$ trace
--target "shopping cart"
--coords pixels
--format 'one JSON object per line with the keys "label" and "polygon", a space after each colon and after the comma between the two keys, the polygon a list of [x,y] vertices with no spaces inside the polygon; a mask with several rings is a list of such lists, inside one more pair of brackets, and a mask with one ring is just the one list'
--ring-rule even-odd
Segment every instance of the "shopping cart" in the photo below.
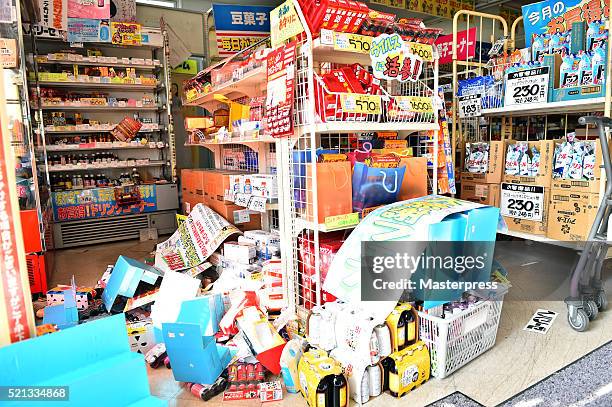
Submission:
{"label": "shopping cart", "polygon": [[597,126],[599,133],[599,137],[605,170],[606,182],[605,192],[600,202],[597,214],[575,268],[572,273],[570,283],[570,297],[565,299],[568,309],[568,321],[571,327],[577,331],[581,332],[586,330],[590,320],[595,319],[599,311],[605,310],[608,305],[607,297],[602,286],[601,276],[602,268],[608,252],[608,224],[612,209],[612,167],[608,144],[608,133],[612,127],[612,119],[605,117],[584,116],[579,119],[579,124]]}

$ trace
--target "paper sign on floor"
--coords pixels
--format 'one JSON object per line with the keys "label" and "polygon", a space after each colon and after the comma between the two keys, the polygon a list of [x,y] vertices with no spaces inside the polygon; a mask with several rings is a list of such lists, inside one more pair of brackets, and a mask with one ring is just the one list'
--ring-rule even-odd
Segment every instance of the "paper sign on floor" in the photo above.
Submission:
{"label": "paper sign on floor", "polygon": [[548,330],[549,330],[558,314],[557,312],[552,311],[544,309],[538,309],[527,324],[522,330],[536,332],[542,334],[546,334]]}

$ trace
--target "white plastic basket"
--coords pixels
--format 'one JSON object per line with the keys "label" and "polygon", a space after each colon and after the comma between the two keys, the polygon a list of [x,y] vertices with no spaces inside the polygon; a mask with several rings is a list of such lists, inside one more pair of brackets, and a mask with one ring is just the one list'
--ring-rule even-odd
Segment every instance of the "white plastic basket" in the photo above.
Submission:
{"label": "white plastic basket", "polygon": [[426,344],[430,352],[431,362],[431,375],[440,379],[444,378],[474,359],[492,347],[495,343],[503,302],[503,294],[496,301],[486,300],[450,318],[442,318],[419,312],[420,337]]}

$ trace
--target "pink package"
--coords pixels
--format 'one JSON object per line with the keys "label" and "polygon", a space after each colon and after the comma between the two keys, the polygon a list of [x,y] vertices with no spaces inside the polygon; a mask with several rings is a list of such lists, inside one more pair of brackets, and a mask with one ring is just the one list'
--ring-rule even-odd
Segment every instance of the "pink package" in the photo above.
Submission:
{"label": "pink package", "polygon": [[103,19],[110,19],[110,0],[68,0],[68,17],[73,18]]}

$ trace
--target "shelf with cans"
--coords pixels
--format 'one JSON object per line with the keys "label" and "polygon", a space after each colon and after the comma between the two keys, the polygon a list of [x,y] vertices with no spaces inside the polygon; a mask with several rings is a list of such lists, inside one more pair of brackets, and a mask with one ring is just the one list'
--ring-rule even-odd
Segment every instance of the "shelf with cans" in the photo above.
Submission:
{"label": "shelf with cans", "polygon": [[[51,200],[55,222],[54,231],[59,248],[69,241],[71,245],[88,244],[90,236],[85,232],[81,243],[62,237],[62,222],[81,223],[84,227],[90,222],[123,214],[133,215],[126,220],[138,222],[139,216],[155,214],[170,219],[178,208],[178,189],[175,184],[176,170],[174,139],[170,109],[168,54],[167,36],[161,29],[148,29],[156,39],[155,43],[139,46],[110,47],[103,43],[85,43],[83,48],[70,48],[66,42],[35,37],[28,52],[29,71],[28,78],[36,126],[37,151],[40,156],[39,167],[45,171],[53,189]],[[104,191],[109,188],[125,188],[127,178],[136,179],[142,194],[139,204],[132,205],[133,211],[99,211],[90,208],[106,205],[116,206],[121,204]],[[104,236],[92,236],[98,242]],[[163,191],[166,197],[157,196]],[[133,234],[125,234],[129,239]]]}

